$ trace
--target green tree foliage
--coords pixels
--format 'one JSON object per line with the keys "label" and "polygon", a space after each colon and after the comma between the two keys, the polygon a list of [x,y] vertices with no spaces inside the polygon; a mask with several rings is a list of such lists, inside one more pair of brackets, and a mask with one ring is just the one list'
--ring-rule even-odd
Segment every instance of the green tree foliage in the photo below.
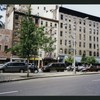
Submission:
{"label": "green tree foliage", "polygon": [[82,64],[86,64],[87,63],[86,56],[84,53],[82,56],[81,62]]}
{"label": "green tree foliage", "polygon": [[68,63],[72,64],[74,60],[70,55],[69,57],[65,59],[65,62]]}
{"label": "green tree foliage", "polygon": [[93,64],[97,63],[96,59],[94,58],[96,57],[87,57],[86,59],[86,63],[89,64]]}
{"label": "green tree foliage", "polygon": [[44,40],[45,44],[43,44],[43,49],[45,52],[46,53],[50,54],[49,55],[50,58],[52,53],[55,49],[55,47],[53,47],[53,45],[56,41],[55,39],[54,41],[50,35],[47,39],[47,36]]}
{"label": "green tree foliage", "polygon": [[81,60],[81,63],[86,64],[93,64],[98,63],[95,58],[96,57],[86,57],[84,53]]}

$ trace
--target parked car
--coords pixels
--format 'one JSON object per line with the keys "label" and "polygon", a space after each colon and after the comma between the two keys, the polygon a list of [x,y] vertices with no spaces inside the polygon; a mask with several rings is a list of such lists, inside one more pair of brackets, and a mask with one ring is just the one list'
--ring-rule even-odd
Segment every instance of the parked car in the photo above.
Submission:
{"label": "parked car", "polygon": [[8,62],[4,64],[3,64],[1,68],[0,66],[0,70],[1,74],[3,72],[23,72],[27,71],[27,64],[26,64],[23,62]]}
{"label": "parked car", "polygon": [[82,72],[89,71],[98,71],[97,67],[95,66],[90,66],[88,67],[84,67],[84,69],[82,69]]}
{"label": "parked car", "polygon": [[30,71],[31,72],[35,72],[35,71],[39,72],[37,65],[34,64],[34,63],[30,63],[29,62],[28,67]]}
{"label": "parked car", "polygon": [[68,66],[66,68],[67,71],[73,71],[73,69],[72,65]]}
{"label": "parked car", "polygon": [[45,66],[42,67],[42,71],[44,72],[57,71],[57,72],[66,70],[66,66],[65,63],[57,62],[53,63],[50,63]]}

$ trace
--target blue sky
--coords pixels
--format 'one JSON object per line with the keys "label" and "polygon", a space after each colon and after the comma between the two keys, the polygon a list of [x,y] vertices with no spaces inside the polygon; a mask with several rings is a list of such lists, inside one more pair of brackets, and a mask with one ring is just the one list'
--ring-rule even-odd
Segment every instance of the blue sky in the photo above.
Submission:
{"label": "blue sky", "polygon": [[64,7],[69,8],[73,10],[79,11],[85,13],[99,17],[100,17],[100,4],[80,4],[74,5],[76,4],[69,4],[71,5],[67,4],[69,5],[65,4],[67,5],[61,5]]}
{"label": "blue sky", "polygon": [[[74,4],[66,4],[65,6],[65,4],[61,6],[74,10],[85,13],[99,17],[100,17],[100,4],[91,4],[93,5],[89,4],[76,4],[78,5]],[[1,15],[5,16],[5,11],[1,11],[3,12],[0,11],[0,16]],[[1,21],[5,22],[5,17],[1,18],[3,19],[0,19]]]}

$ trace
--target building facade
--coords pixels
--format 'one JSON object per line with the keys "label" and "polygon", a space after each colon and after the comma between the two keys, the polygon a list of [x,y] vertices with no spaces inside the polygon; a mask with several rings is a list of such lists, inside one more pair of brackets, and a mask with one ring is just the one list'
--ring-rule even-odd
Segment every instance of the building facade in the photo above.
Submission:
{"label": "building facade", "polygon": [[[56,41],[53,46],[55,48],[54,52],[51,53],[51,55],[53,58],[57,58],[58,54],[57,44],[58,38],[57,39],[58,35],[58,20],[48,18],[35,15],[32,15],[34,23],[38,26],[40,26],[38,27],[44,26],[45,28],[44,32],[47,32],[49,37],[50,35],[54,41],[55,39]],[[17,9],[13,8],[13,6],[10,6],[11,8],[7,10],[7,13],[9,16],[6,15],[6,22],[9,22],[7,23],[6,24],[6,28],[9,29],[13,30],[12,38],[13,44],[14,45],[19,41],[18,34],[18,29],[20,29],[21,25],[21,20],[24,15],[25,17],[25,13],[20,11]],[[48,57],[49,55],[45,53],[46,52],[40,49],[39,50],[39,57],[41,57],[41,59],[45,57]],[[12,58],[16,58],[15,54],[14,56],[13,54]]]}
{"label": "building facade", "polygon": [[[75,39],[75,46],[76,54],[75,52],[76,59],[78,59],[80,60],[84,52],[87,56],[93,56],[97,58],[99,61],[100,53],[100,18],[98,17],[83,13],[69,9],[62,7],[61,7],[57,5],[31,5],[32,11],[32,13],[34,17],[37,16],[39,17],[39,26],[43,26],[42,25],[46,26],[46,29],[46,31],[50,29],[50,27],[51,27],[54,32],[56,30],[57,32],[57,34],[55,34],[54,39],[55,37],[57,41],[55,44],[56,49],[55,52],[56,57],[61,54],[64,55],[69,55],[71,52],[73,56],[73,51],[74,41]],[[21,12],[25,12],[28,5],[12,5],[10,6],[9,6],[7,11],[6,18],[6,28],[9,29],[14,30],[15,28],[13,27],[17,26],[15,27],[19,26],[16,24],[15,26],[15,19],[14,21],[15,11]],[[55,23],[59,26],[55,28],[52,28],[52,26],[50,26],[50,23],[54,24],[55,26]],[[42,56],[44,57],[45,55],[42,51]],[[49,25],[49,26],[47,26],[46,25],[47,22]],[[18,22],[17,20],[16,22]],[[41,53],[41,50],[40,51]]]}
{"label": "building facade", "polygon": [[82,55],[85,54],[87,55],[85,56],[93,56],[97,58],[98,60],[100,56],[100,30],[99,32],[100,28],[100,18],[95,16],[90,15],[83,13],[72,10],[66,8],[60,7],[59,10],[59,30],[60,28],[59,33],[59,51],[61,54],[65,54],[68,55],[69,53],[69,49],[72,53],[74,48],[74,47],[73,43],[74,45],[74,39],[75,41],[75,46],[76,54],[75,52],[76,58],[77,61],[79,57],[81,60]]}

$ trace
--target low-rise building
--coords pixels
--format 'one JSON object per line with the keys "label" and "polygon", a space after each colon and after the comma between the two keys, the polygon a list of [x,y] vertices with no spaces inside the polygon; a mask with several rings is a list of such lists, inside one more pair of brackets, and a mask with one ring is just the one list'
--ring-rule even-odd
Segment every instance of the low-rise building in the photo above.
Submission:
{"label": "low-rise building", "polygon": [[0,29],[0,63],[2,63],[10,60],[11,54],[11,52],[6,53],[6,51],[9,47],[10,49],[12,45],[12,31],[7,29]]}

